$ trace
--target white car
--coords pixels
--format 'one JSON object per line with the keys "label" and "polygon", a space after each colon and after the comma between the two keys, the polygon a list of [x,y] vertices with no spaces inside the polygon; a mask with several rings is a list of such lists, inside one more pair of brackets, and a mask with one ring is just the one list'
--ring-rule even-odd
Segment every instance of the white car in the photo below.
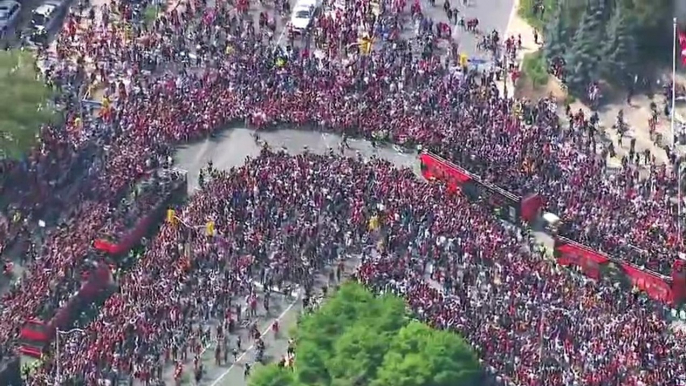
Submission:
{"label": "white car", "polygon": [[297,31],[304,31],[309,27],[313,17],[314,13],[315,7],[309,4],[303,5],[298,4],[293,10],[290,22],[292,28]]}

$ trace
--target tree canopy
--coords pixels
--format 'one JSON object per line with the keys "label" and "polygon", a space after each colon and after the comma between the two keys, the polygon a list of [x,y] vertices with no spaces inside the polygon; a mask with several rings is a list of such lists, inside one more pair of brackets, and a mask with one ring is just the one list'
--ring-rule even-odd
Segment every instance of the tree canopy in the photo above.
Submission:
{"label": "tree canopy", "polygon": [[566,80],[570,89],[578,92],[585,89],[591,80],[596,80],[601,76],[615,83],[621,83],[635,75],[650,70],[645,61],[671,58],[672,18],[674,14],[676,0],[655,1],[651,0],[522,0],[520,14],[544,34],[543,51],[549,63],[558,58],[565,58]]}
{"label": "tree canopy", "polygon": [[352,386],[359,385],[382,386],[469,386],[478,384],[481,372],[477,358],[469,345],[459,336],[451,332],[436,330],[407,316],[404,302],[401,298],[390,295],[376,296],[357,283],[347,283],[315,313],[304,316],[294,334],[297,343],[296,358],[293,370],[281,368],[274,364],[259,368],[249,380],[250,386]]}
{"label": "tree canopy", "polygon": [[35,66],[35,59],[30,52],[17,50],[2,51],[0,53],[0,106],[0,158],[19,158],[35,144],[42,124],[53,123],[58,117],[53,108],[50,100],[53,94],[52,89],[46,85],[41,76],[41,71]]}

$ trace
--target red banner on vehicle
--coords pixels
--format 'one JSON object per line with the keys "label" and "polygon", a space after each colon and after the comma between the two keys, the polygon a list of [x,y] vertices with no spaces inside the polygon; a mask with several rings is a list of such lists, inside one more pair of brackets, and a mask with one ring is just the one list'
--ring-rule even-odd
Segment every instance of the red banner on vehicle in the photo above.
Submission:
{"label": "red banner on vehicle", "polygon": [[566,266],[573,265],[582,269],[587,276],[596,279],[600,279],[600,266],[605,264],[610,261],[609,257],[585,246],[563,237],[561,237],[555,240],[555,254],[560,265]]}
{"label": "red banner on vehicle", "polygon": [[651,298],[671,305],[674,299],[671,286],[666,280],[667,279],[657,274],[640,268],[628,263],[620,263],[626,275],[631,281],[634,286],[648,294]]}
{"label": "red banner on vehicle", "polygon": [[462,184],[472,180],[471,174],[465,170],[436,156],[424,153],[424,154],[420,155],[421,168],[423,177],[429,180],[434,179],[441,180],[447,183],[447,184],[451,190],[459,190]]}

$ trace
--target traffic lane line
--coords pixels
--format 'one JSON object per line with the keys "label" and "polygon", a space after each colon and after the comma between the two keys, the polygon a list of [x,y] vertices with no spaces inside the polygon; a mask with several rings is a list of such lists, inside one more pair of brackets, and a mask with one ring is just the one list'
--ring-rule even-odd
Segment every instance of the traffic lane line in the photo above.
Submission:
{"label": "traffic lane line", "polygon": [[[219,385],[222,381],[236,366],[236,365],[246,357],[248,353],[252,351],[255,347],[253,342],[242,354],[241,353],[235,361],[210,384],[210,386],[215,386]],[[273,320],[277,321],[281,321],[295,306],[299,302],[300,298],[300,294],[298,294],[298,297],[289,304],[282,312],[278,317]],[[260,337],[262,338],[272,331],[271,325],[274,323],[272,322],[261,332]]]}

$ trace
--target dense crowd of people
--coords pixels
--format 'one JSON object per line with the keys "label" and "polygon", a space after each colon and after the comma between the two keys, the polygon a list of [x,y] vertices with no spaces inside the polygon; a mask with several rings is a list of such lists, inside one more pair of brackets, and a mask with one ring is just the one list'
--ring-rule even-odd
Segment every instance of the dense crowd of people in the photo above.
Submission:
{"label": "dense crowd of people", "polygon": [[[624,256],[665,272],[679,250],[676,223],[669,198],[674,196],[674,177],[663,167],[655,167],[647,180],[630,163],[612,178],[603,173],[607,159],[598,155],[590,120],[576,116],[572,128],[562,128],[548,100],[533,105],[500,98],[490,76],[464,79],[449,71],[459,60],[456,49],[448,48],[445,62],[437,55],[443,51],[429,36],[434,28],[417,29],[425,35],[404,44],[389,44],[345,67],[339,65],[350,53],[357,24],[369,25],[368,6],[353,6],[332,13],[320,12],[314,22],[314,46],[293,44],[284,50],[270,47],[271,30],[246,23],[229,3],[218,2],[216,11],[206,11],[202,2],[196,1],[172,11],[152,24],[133,23],[130,3],[115,2],[90,15],[93,22],[82,28],[77,17],[70,18],[58,40],[55,60],[48,63],[46,72],[64,89],[81,90],[84,83],[106,83],[107,98],[117,100],[116,108],[107,110],[97,123],[86,124],[75,114],[68,117],[67,130],[47,130],[41,149],[27,166],[29,173],[21,173],[21,178],[31,181],[38,189],[20,189],[65,203],[68,197],[57,194],[63,185],[52,180],[55,170],[84,170],[76,160],[80,148],[104,139],[144,147],[197,138],[228,122],[245,119],[258,128],[283,123],[315,126],[323,129],[376,138],[380,136],[404,145],[422,144],[477,173],[494,183],[518,195],[538,190],[568,225],[567,234],[611,254]],[[402,28],[402,17],[382,17],[384,30]],[[326,47],[323,58],[310,52],[319,47]],[[198,60],[191,62],[180,60],[193,54]],[[160,110],[159,105],[168,103],[175,108]],[[104,136],[102,118],[110,123]],[[78,83],[65,88],[65,79]],[[208,100],[220,100],[225,103],[204,103]],[[29,203],[47,201],[30,199]]]}
{"label": "dense crowd of people", "polygon": [[[430,38],[436,35],[433,22],[418,30],[422,35],[403,44],[386,44],[369,57],[351,57],[358,24],[370,25],[369,5],[364,2],[333,13],[321,12],[314,21],[312,43],[302,45],[295,41],[285,49],[273,47],[271,29],[244,22],[229,3],[219,2],[215,11],[207,12],[200,1],[187,4],[183,18],[176,9],[151,26],[126,28],[126,23],[113,23],[113,15],[130,15],[125,2],[110,7],[93,27],[80,31],[71,21],[62,39],[71,43],[58,46],[59,57],[64,59],[78,55],[77,62],[93,62],[92,76],[109,85],[110,97],[119,99],[117,127],[129,130],[145,123],[147,133],[165,141],[185,141],[206,133],[225,123],[245,119],[256,127],[272,127],[279,124],[309,125],[346,134],[386,139],[404,145],[422,144],[518,195],[539,191],[567,225],[566,235],[616,256],[622,256],[666,274],[680,249],[672,198],[677,194],[674,174],[668,167],[652,165],[653,155],[632,151],[621,170],[609,177],[606,171],[607,150],[600,153],[593,118],[570,112],[569,126],[560,124],[552,101],[518,102],[501,98],[491,81],[500,73],[491,73],[481,78],[456,76],[450,70],[460,61],[455,45],[446,48]],[[403,17],[386,13],[378,21],[384,31],[402,29]],[[150,125],[150,114],[135,114],[131,120],[122,117],[127,111],[138,111],[142,102],[154,113],[157,121]],[[175,108],[165,112],[155,107],[155,99],[174,102]],[[645,178],[636,165],[652,164],[650,176]],[[135,80],[128,87],[116,77],[123,74]],[[72,53],[67,47],[84,47],[88,50]],[[196,68],[176,74],[180,59],[183,68]],[[161,75],[161,79],[146,75],[152,71]],[[198,60],[184,61],[192,52]],[[221,104],[203,103],[207,100],[222,100]],[[323,57],[312,52],[322,47]],[[347,59],[355,62],[340,66]],[[123,64],[140,63],[126,68]],[[387,9],[400,12],[397,6]],[[517,44],[506,45],[516,50]],[[83,135],[84,129],[73,133]]]}
{"label": "dense crowd of people", "polygon": [[[317,13],[311,32],[287,37],[286,47],[277,44],[272,30],[249,21],[228,2],[219,0],[211,12],[202,0],[192,0],[148,23],[133,23],[136,14],[126,2],[112,2],[89,14],[85,25],[71,15],[45,68],[49,80],[67,94],[64,104],[77,107],[82,89],[97,82],[105,85],[105,97],[98,115],[88,120],[69,107],[66,126],[44,128],[38,148],[3,177],[3,197],[10,197],[24,217],[40,218],[46,209],[67,211],[66,221],[50,233],[27,269],[32,273],[4,298],[0,315],[0,345],[12,345],[24,320],[65,301],[76,284],[94,239],[104,230],[116,228],[129,217],[118,208],[122,196],[178,143],[206,136],[226,125],[240,120],[263,130],[287,123],[411,146],[422,145],[516,194],[538,191],[567,224],[565,233],[602,250],[665,272],[681,248],[670,204],[676,180],[667,166],[652,166],[648,179],[638,172],[638,157],[631,156],[618,173],[605,174],[607,153],[598,154],[593,119],[570,113],[570,126],[558,120],[553,101],[521,102],[501,97],[495,84],[496,72],[459,71],[457,49],[437,39],[434,22],[417,29],[421,35],[405,42],[380,40],[371,55],[360,55],[353,43],[360,23],[376,33],[368,2],[362,0],[339,11]],[[574,280],[516,247],[513,237],[498,227],[483,210],[442,194],[441,187],[426,185],[378,160],[366,165],[354,160],[307,155],[296,159],[269,152],[240,169],[213,179],[180,215],[184,223],[201,224],[213,217],[219,235],[211,241],[180,226],[165,225],[137,266],[121,280],[121,291],[110,298],[75,350],[62,352],[63,374],[91,383],[125,372],[147,380],[159,378],[167,350],[193,347],[199,338],[189,327],[189,320],[219,315],[231,307],[229,294],[249,291],[250,264],[235,273],[230,262],[252,255],[260,270],[270,263],[282,268],[279,280],[297,280],[305,260],[313,269],[340,253],[336,245],[357,245],[380,234],[368,234],[369,213],[386,213],[385,246],[393,252],[409,245],[438,267],[447,261],[430,241],[442,236],[479,260],[462,260],[463,269],[444,267],[446,276],[470,274],[460,280],[476,280],[475,270],[501,270],[499,275],[486,274],[480,281],[518,283],[507,289],[533,310],[519,314],[513,302],[507,319],[523,331],[488,335],[480,328],[499,329],[480,320],[470,299],[447,300],[426,288],[418,292],[435,299],[437,309],[465,308],[473,321],[463,321],[464,333],[481,346],[483,357],[497,372],[522,384],[536,384],[531,375],[544,373],[549,384],[564,384],[569,379],[582,379],[595,384],[658,383],[669,385],[684,365],[668,359],[681,353],[667,337],[663,320],[633,299],[626,299],[608,288],[573,284]],[[587,324],[570,326],[545,349],[558,355],[541,367],[532,346],[529,321],[536,318],[540,296],[579,315]],[[401,5],[382,5],[383,30],[401,29],[408,21]],[[493,303],[478,305],[492,314],[508,292],[494,284]],[[50,360],[32,381],[38,385],[55,375]],[[582,337],[596,332],[604,345],[585,348]],[[590,349],[616,352],[616,361],[606,356],[588,361]],[[618,346],[609,339],[621,336],[637,345]],[[373,268],[370,279],[397,273]],[[617,329],[619,323],[636,327],[621,333]],[[213,301],[194,302],[197,293]]]}
{"label": "dense crowd of people", "polygon": [[[384,160],[368,160],[307,153],[297,156],[266,150],[257,158],[248,160],[245,166],[227,172],[215,171],[211,179],[179,215],[179,223],[166,223],[137,266],[121,280],[121,291],[108,300],[97,319],[81,335],[66,338],[76,349],[60,353],[63,375],[76,384],[96,384],[97,380],[129,374],[156,385],[172,352],[194,355],[201,330],[193,329],[198,320],[235,318],[242,299],[253,290],[252,277],[267,270],[275,282],[302,282],[305,273],[371,246],[380,252],[367,255],[357,277],[374,288],[399,288],[418,315],[438,327],[456,329],[474,344],[488,368],[512,385],[614,385],[683,385],[685,351],[663,318],[660,309],[613,286],[588,282],[556,267],[528,249],[514,232],[503,227],[487,210],[456,195],[448,195],[441,185],[421,183],[409,169],[398,169]],[[48,366],[34,377],[34,384],[51,383],[55,368]],[[216,234],[207,234],[203,225],[210,218],[216,223]],[[440,295],[442,286],[454,294]]]}

